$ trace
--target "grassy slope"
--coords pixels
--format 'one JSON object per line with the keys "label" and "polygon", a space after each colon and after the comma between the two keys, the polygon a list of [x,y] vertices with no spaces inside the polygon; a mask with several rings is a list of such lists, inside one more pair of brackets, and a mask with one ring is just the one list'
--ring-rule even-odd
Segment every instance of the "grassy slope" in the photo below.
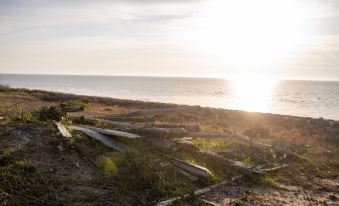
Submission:
{"label": "grassy slope", "polygon": [[[98,174],[80,158],[69,144],[61,155],[56,148],[60,142],[50,122],[38,122],[31,113],[43,106],[58,104],[67,101],[79,102],[91,105],[84,111],[85,115],[96,116],[127,112],[142,109],[171,107],[176,105],[74,95],[34,90],[2,88],[0,90],[0,115],[5,117],[0,126],[1,155],[0,168],[1,178],[0,197],[11,205],[44,204],[100,204],[105,205],[117,199],[128,199],[135,195],[141,198],[144,203],[151,203],[157,199],[179,195],[197,188],[211,184],[230,175],[218,170],[214,165],[197,156],[183,152],[176,155],[190,162],[196,162],[211,168],[216,178],[207,181],[192,185],[184,179],[176,176],[171,168],[162,157],[141,143],[134,145],[142,151],[141,155],[127,155],[124,162],[119,166],[118,172],[114,177]],[[338,123],[321,119],[315,119],[276,115],[195,107],[194,112],[161,116],[157,117],[157,121],[163,123],[199,123],[204,131],[213,132],[226,130],[237,133],[244,133],[254,135],[260,141],[271,144],[285,145],[293,156],[285,160],[274,158],[270,151],[264,151],[231,139],[197,139],[192,142],[202,148],[215,151],[226,150],[233,150],[237,152],[219,153],[225,157],[245,162],[249,164],[266,164],[287,162],[291,165],[288,170],[280,171],[258,179],[253,177],[250,181],[255,185],[267,185],[271,188],[280,188],[279,184],[290,185],[296,185],[315,194],[320,190],[333,191],[332,187],[327,184],[323,184],[321,180],[333,180],[338,178],[339,169],[338,141],[337,136],[326,131],[325,128]],[[263,198],[259,193],[251,196],[258,198]],[[87,139],[81,135],[77,134],[78,139]],[[240,202],[246,204],[250,199],[245,199]],[[76,168],[79,162],[81,168]]]}

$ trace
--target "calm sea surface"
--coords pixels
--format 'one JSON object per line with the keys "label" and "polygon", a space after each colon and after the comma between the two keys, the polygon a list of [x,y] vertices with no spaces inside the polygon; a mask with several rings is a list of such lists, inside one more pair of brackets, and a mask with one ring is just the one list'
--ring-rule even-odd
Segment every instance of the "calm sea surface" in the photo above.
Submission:
{"label": "calm sea surface", "polygon": [[103,76],[73,76],[51,75],[16,75],[0,74],[0,84],[5,84],[15,88],[22,88],[39,89],[62,92],[88,95],[103,96],[124,99],[128,99],[183,104],[252,111],[314,117],[321,117],[339,120],[339,82],[301,81],[272,81],[236,80],[232,81],[221,79],[195,78],[173,78],[151,77],[125,77]]}

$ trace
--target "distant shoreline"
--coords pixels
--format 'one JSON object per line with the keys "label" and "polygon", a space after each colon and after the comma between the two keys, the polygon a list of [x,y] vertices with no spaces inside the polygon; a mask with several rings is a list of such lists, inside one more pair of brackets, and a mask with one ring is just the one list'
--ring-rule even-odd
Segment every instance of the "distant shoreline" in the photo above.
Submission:
{"label": "distant shoreline", "polygon": [[3,85],[0,84],[0,93],[5,92],[21,92],[31,94],[38,94],[53,95],[52,100],[55,101],[60,102],[79,99],[79,98],[84,99],[89,99],[96,102],[115,102],[122,105],[134,105],[138,107],[140,106],[143,108],[163,108],[168,107],[183,106],[196,107],[209,110],[218,110],[234,112],[238,113],[257,114],[259,115],[278,116],[286,117],[311,119],[315,120],[322,119],[330,121],[339,121],[339,119],[329,119],[321,117],[302,116],[294,115],[281,114],[277,113],[261,112],[255,112],[242,110],[230,109],[214,107],[209,107],[197,105],[180,104],[164,102],[149,101],[133,99],[123,99],[105,96],[85,95],[72,93],[52,91],[46,90],[35,89],[19,88],[14,88]]}

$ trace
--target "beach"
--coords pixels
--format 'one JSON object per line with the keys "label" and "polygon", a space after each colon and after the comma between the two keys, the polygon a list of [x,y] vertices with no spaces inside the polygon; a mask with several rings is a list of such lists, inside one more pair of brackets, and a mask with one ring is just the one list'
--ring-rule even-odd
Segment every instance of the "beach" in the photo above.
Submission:
{"label": "beach", "polygon": [[[116,205],[154,205],[173,198],[228,180],[228,183],[200,196],[193,196],[174,203],[197,205],[203,200],[221,205],[301,205],[314,204],[333,205],[337,204],[339,152],[338,142],[339,122],[320,118],[311,118],[191,106],[68,94],[37,90],[2,88],[0,94],[1,116],[0,128],[1,140],[1,158],[6,161],[0,165],[4,175],[0,181],[2,190],[0,199],[10,204],[76,204],[86,205],[116,203]],[[122,137],[110,137],[124,146],[113,149],[75,129],[83,125],[90,125],[97,128],[114,129],[135,134],[143,138],[129,139]],[[78,112],[70,112],[60,120],[73,138],[64,141],[51,119],[41,119],[42,108],[59,108],[61,102],[71,108],[83,108]],[[191,163],[195,169],[204,167],[211,175],[204,176],[194,175],[190,178],[179,167]],[[86,145],[95,151],[95,155],[89,157],[79,151],[78,146]],[[108,160],[113,163],[110,167],[105,164]],[[241,178],[231,181],[240,174]],[[95,164],[90,164],[92,157]],[[126,145],[128,152],[123,151]],[[21,180],[15,183],[14,179]]]}

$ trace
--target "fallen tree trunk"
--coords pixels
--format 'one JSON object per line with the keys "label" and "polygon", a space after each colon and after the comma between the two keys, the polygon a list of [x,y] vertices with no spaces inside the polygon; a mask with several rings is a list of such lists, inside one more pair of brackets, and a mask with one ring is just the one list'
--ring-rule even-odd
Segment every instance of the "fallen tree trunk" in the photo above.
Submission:
{"label": "fallen tree trunk", "polygon": [[161,115],[170,113],[174,113],[187,111],[191,108],[187,106],[181,106],[179,107],[170,108],[160,109],[154,109],[144,110],[133,112],[121,114],[114,115],[111,117],[131,117],[146,116],[150,116]]}
{"label": "fallen tree trunk", "polygon": [[113,127],[114,128],[125,131],[130,132],[136,133],[136,134],[154,137],[182,137],[188,134],[188,133],[185,129],[181,128],[156,128],[148,125],[142,124],[134,124],[123,122],[116,122],[102,119],[94,118],[86,118],[86,120],[94,121],[103,123]]}
{"label": "fallen tree trunk", "polygon": [[189,132],[199,132],[200,130],[200,128],[198,124],[192,124],[186,125],[180,124],[182,125],[168,124],[151,124],[153,125],[149,125],[153,127],[164,128],[181,128],[185,129]]}
{"label": "fallen tree trunk", "polygon": [[266,173],[266,172],[270,172],[278,170],[287,167],[287,165],[283,165],[273,168],[263,169],[252,167],[249,166],[239,161],[232,160],[224,158],[225,157],[220,156],[213,152],[204,150],[200,150],[199,153],[203,155],[204,155],[207,160],[207,162],[211,161],[217,163],[221,166],[225,168],[230,169],[234,172],[238,173],[247,174],[253,173],[255,174],[262,175]]}
{"label": "fallen tree trunk", "polygon": [[202,198],[199,198],[200,201],[208,205],[215,206],[222,206],[222,205],[212,202]]}
{"label": "fallen tree trunk", "polygon": [[176,158],[168,155],[163,155],[166,157],[172,160],[173,161],[173,165],[194,175],[197,176],[203,177],[207,177],[212,176],[212,173],[206,168],[198,165],[192,164]]}
{"label": "fallen tree trunk", "polygon": [[60,133],[63,137],[65,139],[71,138],[72,136],[65,127],[64,125],[59,122],[55,122],[55,124]]}
{"label": "fallen tree trunk", "polygon": [[106,129],[100,128],[89,126],[83,126],[85,127],[100,133],[103,134],[114,136],[129,138],[130,139],[141,138],[141,136],[131,133],[124,132],[116,130]]}
{"label": "fallen tree trunk", "polygon": [[176,167],[174,168],[182,175],[188,179],[194,182],[195,180],[196,182],[199,178],[196,176],[187,172],[186,171],[181,169],[182,168]]}
{"label": "fallen tree trunk", "polygon": [[240,175],[235,177],[234,177],[230,180],[226,180],[224,181],[211,186],[194,191],[193,194],[186,194],[182,196],[173,198],[163,201],[160,202],[155,205],[158,206],[167,206],[171,205],[177,201],[184,199],[186,199],[190,197],[195,196],[201,195],[211,191],[217,188],[227,184],[231,182],[233,182],[241,178],[242,176]]}
{"label": "fallen tree trunk", "polygon": [[84,133],[88,136],[93,138],[99,141],[108,147],[109,147],[120,152],[127,152],[132,150],[131,148],[121,143],[116,141],[111,138],[97,132],[93,130],[87,128],[75,126],[72,126],[69,128],[80,131]]}

